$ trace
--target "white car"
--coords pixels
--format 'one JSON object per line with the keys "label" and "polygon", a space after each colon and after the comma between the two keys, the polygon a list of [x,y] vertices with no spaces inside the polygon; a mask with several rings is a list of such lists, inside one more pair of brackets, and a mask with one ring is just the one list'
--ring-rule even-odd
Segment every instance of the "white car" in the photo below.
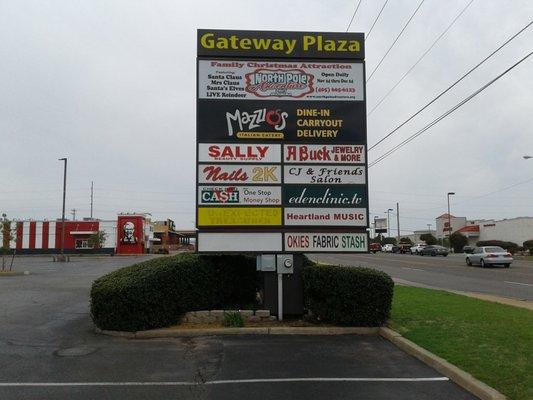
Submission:
{"label": "white car", "polygon": [[388,243],[390,244],[384,244],[386,245],[382,246],[382,251],[385,252],[392,252],[393,250],[393,246],[395,245]]}
{"label": "white car", "polygon": [[426,247],[427,245],[424,243],[417,243],[417,244],[410,248],[410,253],[413,254],[420,254],[420,251]]}
{"label": "white car", "polygon": [[466,264],[469,266],[475,265],[479,265],[483,268],[487,266],[494,265],[502,265],[508,269],[513,261],[512,254],[508,252],[502,248],[497,246],[488,246],[486,247],[476,247],[472,254],[468,254],[466,258]]}

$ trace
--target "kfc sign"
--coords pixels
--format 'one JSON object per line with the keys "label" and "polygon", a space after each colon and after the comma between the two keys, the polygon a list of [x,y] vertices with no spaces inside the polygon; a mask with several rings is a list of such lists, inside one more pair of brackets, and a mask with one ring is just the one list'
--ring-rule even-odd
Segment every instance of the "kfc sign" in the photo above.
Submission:
{"label": "kfc sign", "polygon": [[203,143],[199,145],[199,162],[264,162],[273,163],[280,162],[281,156],[281,146],[278,144],[222,144],[207,144]]}

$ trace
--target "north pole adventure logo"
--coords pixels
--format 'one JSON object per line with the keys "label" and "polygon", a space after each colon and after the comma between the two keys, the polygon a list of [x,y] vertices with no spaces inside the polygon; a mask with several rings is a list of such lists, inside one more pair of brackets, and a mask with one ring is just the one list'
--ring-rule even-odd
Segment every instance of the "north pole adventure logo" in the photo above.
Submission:
{"label": "north pole adventure logo", "polygon": [[314,91],[313,82],[313,75],[307,73],[302,70],[298,69],[285,70],[281,69],[258,69],[253,72],[245,75],[246,81],[246,91],[262,98],[269,97],[281,97],[300,98]]}

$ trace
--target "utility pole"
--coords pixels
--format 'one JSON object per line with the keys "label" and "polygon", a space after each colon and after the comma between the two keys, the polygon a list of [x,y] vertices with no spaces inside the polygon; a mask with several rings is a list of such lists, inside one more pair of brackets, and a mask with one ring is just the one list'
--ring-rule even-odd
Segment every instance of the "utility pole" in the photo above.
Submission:
{"label": "utility pole", "polygon": [[90,205],[90,219],[94,218],[93,217],[93,181],[91,181],[91,188]]}
{"label": "utility pole", "polygon": [[433,224],[427,224],[428,228],[428,234],[431,234],[431,225]]}
{"label": "utility pole", "polygon": [[73,221],[77,220],[76,219],[76,210],[74,207],[71,211],[71,213]]}
{"label": "utility pole", "polygon": [[451,242],[450,238],[452,233],[451,221],[450,206],[450,196],[455,195],[455,192],[449,192],[447,193],[448,213],[448,243],[450,251],[451,249]]}
{"label": "utility pole", "polygon": [[61,240],[61,247],[60,251],[61,256],[60,259],[61,261],[65,261],[64,254],[64,247],[65,225],[65,210],[66,192],[66,188],[67,166],[67,158],[60,158],[59,161],[64,161],[64,169],[63,190],[63,194],[62,215],[62,219]]}
{"label": "utility pole", "polygon": [[400,243],[400,218],[399,205],[398,201],[396,205],[397,211],[397,229],[398,243]]}

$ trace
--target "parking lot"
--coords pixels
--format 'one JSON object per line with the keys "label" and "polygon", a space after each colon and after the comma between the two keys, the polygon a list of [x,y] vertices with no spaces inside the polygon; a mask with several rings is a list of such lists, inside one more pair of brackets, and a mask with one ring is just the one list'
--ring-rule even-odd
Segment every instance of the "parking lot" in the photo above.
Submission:
{"label": "parking lot", "polygon": [[49,258],[31,257],[18,259],[18,269],[31,271],[31,275],[0,278],[2,313],[0,331],[1,399],[171,399],[182,398],[233,399],[237,398],[282,399],[474,399],[471,395],[437,372],[411,357],[380,337],[368,335],[318,336],[229,336],[174,339],[132,340],[96,335],[88,311],[88,295],[91,282],[97,277],[117,268],[144,259],[119,257],[89,258],[76,258],[65,264],[51,262]]}

